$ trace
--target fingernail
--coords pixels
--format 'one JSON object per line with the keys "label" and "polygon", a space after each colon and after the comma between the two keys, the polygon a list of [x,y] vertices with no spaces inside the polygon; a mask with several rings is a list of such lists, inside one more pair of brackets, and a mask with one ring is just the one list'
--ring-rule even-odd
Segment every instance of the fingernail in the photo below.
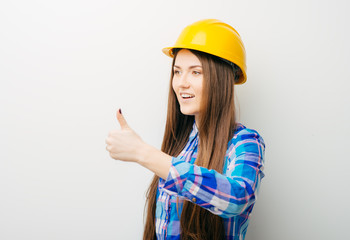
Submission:
{"label": "fingernail", "polygon": [[120,110],[119,108],[119,113],[122,114],[121,108]]}

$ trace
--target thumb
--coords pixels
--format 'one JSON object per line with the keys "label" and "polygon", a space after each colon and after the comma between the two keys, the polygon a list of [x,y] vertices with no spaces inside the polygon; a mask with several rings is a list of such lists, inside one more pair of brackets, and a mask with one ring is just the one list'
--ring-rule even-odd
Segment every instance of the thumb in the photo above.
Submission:
{"label": "thumb", "polygon": [[130,128],[127,123],[123,115],[122,114],[121,110],[120,108],[117,112],[117,119],[121,127],[121,129],[130,129]]}

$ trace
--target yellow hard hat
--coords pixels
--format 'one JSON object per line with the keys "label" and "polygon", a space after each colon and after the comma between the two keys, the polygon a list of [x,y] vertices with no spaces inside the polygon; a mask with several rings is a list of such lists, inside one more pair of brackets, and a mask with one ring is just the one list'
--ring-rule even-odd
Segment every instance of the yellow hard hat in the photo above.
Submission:
{"label": "yellow hard hat", "polygon": [[233,63],[237,65],[241,70],[243,74],[240,77],[236,82],[236,84],[243,84],[247,80],[246,69],[246,55],[244,46],[240,36],[234,28],[225,23],[215,19],[206,19],[204,20],[198,21],[186,27],[181,33],[174,46],[161,49],[167,56],[173,57],[173,52],[171,51],[175,48],[183,48],[196,50],[211,54]]}

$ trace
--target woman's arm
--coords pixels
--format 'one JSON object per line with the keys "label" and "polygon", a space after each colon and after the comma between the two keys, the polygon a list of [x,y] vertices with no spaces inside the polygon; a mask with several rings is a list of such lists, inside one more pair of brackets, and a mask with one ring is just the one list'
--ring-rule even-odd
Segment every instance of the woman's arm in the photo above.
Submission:
{"label": "woman's arm", "polygon": [[117,160],[136,162],[150,170],[160,177],[166,180],[163,188],[170,194],[182,196],[215,214],[225,217],[230,217],[241,214],[244,211],[256,200],[256,195],[263,175],[264,153],[264,142],[257,132],[247,129],[242,130],[231,140],[229,144],[233,149],[227,157],[227,163],[226,174],[222,174],[215,171],[186,162],[179,158],[172,157],[145,143],[127,124],[122,114],[118,111],[117,118],[121,126],[121,130],[112,130],[106,140],[107,148],[111,157]]}
{"label": "woman's arm", "polygon": [[245,129],[239,132],[229,143],[229,149],[232,148],[232,151],[228,151],[226,173],[221,174],[214,170],[210,170],[184,161],[180,158],[172,158],[172,165],[167,178],[163,187],[164,190],[173,195],[179,195],[217,215],[226,218],[241,214],[250,206],[255,202],[260,183],[263,176],[264,148],[264,143],[262,138],[253,130]]}
{"label": "woman's arm", "polygon": [[169,155],[147,144],[145,144],[142,152],[139,159],[138,163],[142,166],[148,169],[153,172],[161,178],[166,179],[169,174],[169,169],[170,171],[172,157]]}

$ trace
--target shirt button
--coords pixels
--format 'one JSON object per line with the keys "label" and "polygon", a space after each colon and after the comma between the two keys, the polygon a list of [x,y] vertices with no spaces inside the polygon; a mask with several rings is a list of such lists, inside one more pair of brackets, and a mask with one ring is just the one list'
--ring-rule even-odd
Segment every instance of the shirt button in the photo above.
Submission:
{"label": "shirt button", "polygon": [[196,202],[196,198],[192,198],[192,202]]}

